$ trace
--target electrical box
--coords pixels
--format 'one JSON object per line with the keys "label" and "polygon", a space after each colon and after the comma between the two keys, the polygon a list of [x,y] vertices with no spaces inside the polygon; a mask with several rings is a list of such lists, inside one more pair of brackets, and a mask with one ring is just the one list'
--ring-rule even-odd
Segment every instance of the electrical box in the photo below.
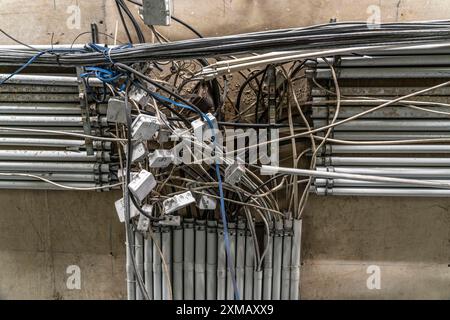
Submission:
{"label": "electrical box", "polygon": [[140,114],[134,121],[132,124],[132,138],[138,140],[149,140],[153,138],[155,134],[160,128],[160,124],[159,120],[155,117],[150,115]]}
{"label": "electrical box", "polygon": [[125,102],[123,99],[114,97],[109,99],[108,103],[107,112],[107,118],[108,122],[122,123],[125,124],[127,123],[126,114]]}
{"label": "electrical box", "polygon": [[241,163],[235,162],[229,166],[225,169],[225,182],[231,184],[231,185],[235,185],[240,182],[240,181],[242,177],[245,173],[245,165]]}
{"label": "electrical box", "polygon": [[145,24],[150,25],[156,25],[169,26],[171,21],[172,1],[170,0],[143,0],[143,6],[141,12],[143,16]]}
{"label": "electrical box", "polygon": [[171,150],[158,149],[149,155],[149,167],[154,168],[164,168],[168,166],[172,163],[174,156]]}
{"label": "electrical box", "polygon": [[141,170],[137,176],[135,176],[128,186],[129,190],[139,201],[143,201],[148,194],[156,187],[156,181],[152,173],[145,170]]}
{"label": "electrical box", "polygon": [[139,143],[134,143],[132,149],[132,153],[131,162],[133,163],[142,161],[148,154],[148,150],[146,144],[142,142],[137,142]]}
{"label": "electrical box", "polygon": [[165,214],[169,214],[179,210],[193,203],[195,203],[195,200],[190,191],[188,191],[174,196],[163,201],[164,212]]}

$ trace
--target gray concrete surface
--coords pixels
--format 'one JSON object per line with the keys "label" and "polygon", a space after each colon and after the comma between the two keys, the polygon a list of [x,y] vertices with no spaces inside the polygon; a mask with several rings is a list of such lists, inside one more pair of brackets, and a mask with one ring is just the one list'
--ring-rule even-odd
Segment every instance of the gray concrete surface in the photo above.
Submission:
{"label": "gray concrete surface", "polygon": [[[322,198],[312,197],[306,212],[304,227],[302,280],[301,293],[305,299],[343,298],[347,299],[366,298],[388,299],[419,298],[450,298],[450,213],[450,199],[379,198]],[[117,193],[93,193],[48,191],[0,191],[0,299],[120,299],[125,297],[123,230],[116,217],[112,202],[121,196]],[[442,19],[450,17],[450,4],[445,0],[363,0],[359,1],[331,0],[293,0],[271,1],[241,0],[211,0],[204,6],[190,0],[175,0],[174,14],[192,24],[207,36],[327,22],[331,17],[341,20],[366,20],[368,5],[380,5],[383,21],[433,19]],[[89,1],[85,0],[3,0],[0,4],[0,27],[25,42],[38,44],[71,42],[79,32],[88,31],[90,22],[97,22],[102,32],[113,34],[118,20],[112,0]],[[81,269],[81,290],[67,290],[67,267],[71,265],[78,265]],[[366,285],[367,269],[371,265],[378,265],[381,271],[381,289],[368,290]],[[66,10],[72,5],[80,5],[81,20],[80,29],[68,29],[71,12]],[[193,36],[177,26],[159,28],[161,32],[173,39],[188,38]],[[0,35],[0,44],[12,42]],[[120,31],[118,39],[124,41],[124,34]],[[80,38],[79,42],[86,42],[87,38]]]}

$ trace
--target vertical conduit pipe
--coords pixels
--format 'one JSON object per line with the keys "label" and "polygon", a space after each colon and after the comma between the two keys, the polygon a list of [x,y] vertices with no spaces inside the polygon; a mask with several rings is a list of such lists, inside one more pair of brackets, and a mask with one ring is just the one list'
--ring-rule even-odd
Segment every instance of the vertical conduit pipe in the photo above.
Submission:
{"label": "vertical conduit pipe", "polygon": [[161,259],[160,252],[157,248],[161,249],[161,232],[160,227],[154,225],[153,230],[154,237],[153,248],[153,290],[154,300],[161,300],[162,294],[162,282],[161,275],[162,277],[161,266]]}
{"label": "vertical conduit pipe", "polygon": [[239,219],[237,228],[236,251],[236,270],[235,268],[236,275],[237,287],[240,293],[244,293],[245,266],[245,240],[246,236],[245,231],[245,222],[243,219]]}
{"label": "vertical conduit pipe", "polygon": [[283,239],[283,224],[282,220],[277,220],[275,223],[275,228],[273,240],[273,268],[272,291],[272,300],[280,300],[281,292],[281,271],[282,261]]}
{"label": "vertical conduit pipe", "polygon": [[169,300],[170,296],[172,277],[172,227],[165,227],[161,229],[162,233],[162,247],[161,249],[163,254],[165,265],[162,269],[162,300]]}
{"label": "vertical conduit pipe", "polygon": [[172,283],[173,291],[173,300],[183,300],[183,229],[182,224],[173,230],[173,285]]}
{"label": "vertical conduit pipe", "polygon": [[[136,267],[137,271],[141,276],[144,275],[144,270],[143,239],[143,235],[139,232],[135,231],[134,233],[135,241],[135,255]],[[140,286],[136,286],[136,300],[143,300],[144,296],[141,290]]]}
{"label": "vertical conduit pipe", "polygon": [[245,275],[244,296],[244,300],[253,300],[253,284],[254,260],[255,258],[254,253],[254,249],[253,238],[249,229],[247,227],[246,231],[245,254]]}
{"label": "vertical conduit pipe", "polygon": [[[135,300],[136,298],[136,283],[133,265],[132,262],[132,256],[131,247],[128,243],[128,240],[126,240],[126,262],[127,284],[127,294],[128,300]],[[130,237],[132,236],[131,234]]]}
{"label": "vertical conduit pipe", "polygon": [[293,224],[293,237],[292,242],[291,265],[291,273],[290,277],[291,281],[290,292],[290,300],[299,300],[300,282],[300,274],[301,252],[301,241],[302,223],[302,219],[294,219]]}
{"label": "vertical conduit pipe", "polygon": [[263,271],[261,270],[255,270],[254,275],[254,283],[253,300],[261,300],[262,296],[263,276]]}
{"label": "vertical conduit pipe", "polygon": [[270,300],[272,291],[272,276],[273,268],[272,270],[273,262],[273,223],[269,223],[270,230],[269,228],[269,233],[267,236],[267,241],[268,249],[266,254],[264,258],[263,275],[263,300]]}
{"label": "vertical conduit pipe", "polygon": [[290,278],[291,257],[292,249],[292,219],[286,219],[284,222],[284,235],[283,239],[282,260],[282,264],[281,271],[282,269],[281,278],[281,300],[289,300],[291,279]]}
{"label": "vertical conduit pipe", "polygon": [[[228,225],[229,232],[230,248],[230,265],[236,266],[236,223],[230,222]],[[234,296],[233,279],[230,268],[227,268],[227,287],[226,300],[234,300]],[[228,267],[228,262],[227,265]]]}
{"label": "vertical conduit pipe", "polygon": [[195,300],[205,300],[206,289],[205,286],[205,282],[206,274],[205,276],[206,258],[206,220],[197,220],[195,228],[195,291]]}
{"label": "vertical conduit pipe", "polygon": [[223,226],[220,222],[217,228],[218,239],[217,244],[217,252],[218,256],[217,263],[217,300],[225,300],[226,294],[226,253],[224,243],[224,239]]}
{"label": "vertical conduit pipe", "polygon": [[145,287],[150,299],[153,299],[153,275],[152,271],[153,265],[153,244],[152,239],[148,233],[147,236],[145,240],[144,241],[144,275]]}
{"label": "vertical conduit pipe", "polygon": [[189,218],[184,220],[185,221],[184,226],[184,300],[194,300],[194,244],[195,246],[194,237],[194,219]]}
{"label": "vertical conduit pipe", "polygon": [[216,227],[217,223],[213,220],[209,220],[207,223],[206,238],[207,236],[206,245],[207,254],[206,257],[206,300],[215,300],[217,295],[217,248],[217,232]]}

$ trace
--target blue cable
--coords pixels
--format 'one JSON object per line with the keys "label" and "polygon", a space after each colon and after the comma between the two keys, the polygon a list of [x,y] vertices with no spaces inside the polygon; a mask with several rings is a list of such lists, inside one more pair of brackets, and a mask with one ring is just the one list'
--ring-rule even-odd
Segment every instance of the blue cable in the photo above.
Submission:
{"label": "blue cable", "polygon": [[[217,159],[215,159],[215,170],[218,182],[219,189],[220,205],[220,212],[223,223],[224,237],[224,241],[226,250],[228,267],[232,276],[233,287],[235,300],[240,300],[240,296],[239,291],[237,287],[236,277],[235,273],[234,268],[231,263],[231,253],[228,227],[227,223],[227,219],[225,209],[225,204],[223,188],[223,184],[220,172],[220,167]],[[212,129],[213,133],[214,141],[215,146],[217,141],[214,131],[214,126],[212,122],[207,115],[202,112],[198,112],[193,108],[187,105],[173,101],[173,100],[153,92],[151,94],[160,99],[166,102],[168,102],[176,106],[193,111],[197,113],[207,122],[208,126]]]}

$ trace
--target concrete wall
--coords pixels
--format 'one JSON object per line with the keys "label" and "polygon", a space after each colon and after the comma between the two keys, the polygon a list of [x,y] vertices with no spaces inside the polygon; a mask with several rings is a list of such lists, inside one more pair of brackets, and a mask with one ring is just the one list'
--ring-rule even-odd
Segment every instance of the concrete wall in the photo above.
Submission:
{"label": "concrete wall", "polygon": [[[450,294],[450,213],[450,199],[374,198],[325,198],[311,197],[304,223],[302,281],[301,293],[304,298],[448,298]],[[123,226],[118,223],[112,202],[120,197],[120,193],[96,193],[48,191],[0,191],[0,299],[62,299],[83,298],[121,299],[125,296],[124,252],[123,248],[124,238]],[[380,5],[383,21],[434,19],[444,19],[450,17],[450,4],[444,0],[371,0],[350,1],[340,0],[285,0],[281,1],[243,0],[211,0],[206,3],[189,0],[175,0],[174,14],[193,25],[205,35],[218,35],[327,22],[331,17],[341,20],[367,20],[367,6]],[[33,0],[3,0],[0,5],[0,27],[22,41],[35,44],[70,43],[80,32],[89,31],[90,22],[96,22],[101,32],[113,35],[118,18],[112,0]],[[81,269],[82,283],[81,290],[68,290],[66,286],[66,268],[71,265],[78,265]],[[381,290],[368,290],[366,286],[368,265],[378,265],[381,270]],[[158,29],[172,39],[189,38],[194,36],[175,25]],[[81,20],[80,29],[70,29],[73,11],[73,5],[80,6]],[[0,44],[12,42],[0,34]],[[119,31],[118,40],[125,41],[124,33]],[[86,35],[77,42],[87,42],[90,35]]]}

